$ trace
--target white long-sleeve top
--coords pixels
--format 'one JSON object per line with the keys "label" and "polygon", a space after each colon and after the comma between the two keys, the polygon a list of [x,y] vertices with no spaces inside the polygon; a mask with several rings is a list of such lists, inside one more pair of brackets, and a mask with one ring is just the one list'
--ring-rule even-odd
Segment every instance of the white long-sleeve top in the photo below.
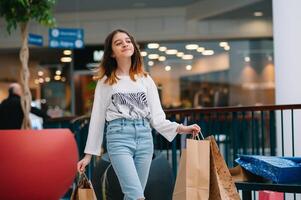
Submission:
{"label": "white long-sleeve top", "polygon": [[149,120],[152,127],[155,129],[169,141],[173,140],[177,133],[176,130],[179,125],[178,123],[167,120],[161,105],[156,85],[149,75],[146,77],[140,77],[136,78],[136,81],[132,81],[129,76],[119,76],[120,80],[118,80],[117,84],[110,85],[104,83],[105,77],[97,82],[97,85],[95,90],[94,99],[90,122],[88,136],[85,149],[85,154],[100,155],[101,147],[104,133],[105,121],[111,121],[118,118],[135,119],[140,119],[145,118]]}

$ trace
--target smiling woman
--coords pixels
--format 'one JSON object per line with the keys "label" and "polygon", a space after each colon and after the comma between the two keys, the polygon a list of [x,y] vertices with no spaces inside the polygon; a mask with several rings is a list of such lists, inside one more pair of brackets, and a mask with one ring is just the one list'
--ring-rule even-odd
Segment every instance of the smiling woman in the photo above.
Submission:
{"label": "smiling woman", "polygon": [[90,163],[92,155],[99,155],[103,139],[105,122],[108,125],[105,132],[107,140],[107,149],[112,165],[120,183],[124,198],[130,200],[145,199],[144,192],[148,177],[153,154],[153,148],[152,128],[154,128],[168,140],[171,142],[178,133],[194,134],[195,135],[200,131],[200,127],[196,124],[188,126],[181,125],[177,123],[167,120],[161,105],[157,89],[152,79],[144,70],[141,56],[137,45],[133,37],[127,32],[123,30],[115,30],[106,37],[104,48],[104,53],[98,76],[96,78],[98,81],[95,91],[93,107],[89,127],[89,131],[85,149],[85,155],[83,159],[79,161],[77,166],[79,172],[83,172],[86,166]]}

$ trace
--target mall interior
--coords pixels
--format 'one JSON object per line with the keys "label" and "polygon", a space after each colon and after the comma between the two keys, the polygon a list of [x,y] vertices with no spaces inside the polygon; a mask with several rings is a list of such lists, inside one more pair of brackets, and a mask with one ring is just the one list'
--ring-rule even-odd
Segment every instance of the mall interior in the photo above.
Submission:
{"label": "mall interior", "polygon": [[[68,128],[74,136],[80,158],[82,157],[89,126],[89,119],[93,103],[96,81],[92,79],[98,68],[104,52],[104,40],[109,33],[116,29],[124,29],[133,35],[139,46],[145,69],[151,76],[157,86],[162,106],[168,118],[184,124],[196,123],[200,125],[204,136],[214,135],[220,150],[229,168],[237,165],[236,161],[238,154],[301,157],[301,149],[297,142],[301,140],[301,126],[298,122],[301,118],[301,70],[300,66],[301,26],[300,0],[131,0],[113,0],[109,1],[99,0],[57,0],[53,8],[53,15],[56,21],[55,27],[44,26],[34,21],[30,21],[28,32],[29,58],[28,65],[30,74],[29,86],[32,97],[32,106],[37,106],[51,118],[43,119],[31,115],[32,130],[40,130]],[[6,30],[6,20],[1,16],[0,21],[0,102],[7,98],[9,85],[20,80],[21,64],[19,58],[21,43],[21,36],[19,28],[9,34]],[[171,144],[154,131],[154,147],[157,152],[156,158],[160,159],[162,154],[170,169],[171,186],[164,191],[155,196],[159,182],[145,190],[146,199],[152,200],[171,199],[179,163],[183,137],[177,137]],[[301,184],[253,184],[249,185],[239,182],[236,186],[242,199],[301,199]],[[101,166],[97,165],[103,159],[95,157],[87,170],[87,176],[92,180],[98,200],[104,198],[98,194]],[[59,194],[61,199],[69,199],[77,181],[73,182]],[[10,173],[15,173],[15,163],[8,163]],[[123,199],[121,197],[112,197],[113,200]],[[14,199],[12,195],[8,195],[6,199]]]}

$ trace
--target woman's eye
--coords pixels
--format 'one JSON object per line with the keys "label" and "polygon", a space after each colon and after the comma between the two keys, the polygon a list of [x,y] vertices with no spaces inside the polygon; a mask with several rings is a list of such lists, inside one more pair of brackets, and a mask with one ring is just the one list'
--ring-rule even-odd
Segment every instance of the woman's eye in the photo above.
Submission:
{"label": "woman's eye", "polygon": [[127,43],[131,43],[130,39],[129,41],[128,39]]}

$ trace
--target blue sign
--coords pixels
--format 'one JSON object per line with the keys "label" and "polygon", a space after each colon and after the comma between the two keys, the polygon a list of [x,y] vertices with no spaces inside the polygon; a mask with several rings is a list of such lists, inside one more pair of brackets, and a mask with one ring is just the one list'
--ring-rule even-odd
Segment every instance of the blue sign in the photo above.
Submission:
{"label": "blue sign", "polygon": [[49,29],[49,47],[56,48],[67,48],[71,49],[78,48],[83,48],[84,46],[84,33],[83,29],[57,28],[53,28],[55,29]]}
{"label": "blue sign", "polygon": [[28,38],[28,43],[32,45],[41,46],[43,46],[43,37],[41,35],[33,34],[29,33]]}
{"label": "blue sign", "polygon": [[75,40],[59,39],[53,39],[49,40],[49,47],[54,48],[68,48],[68,49],[83,48],[84,46],[83,41],[81,40]]}

